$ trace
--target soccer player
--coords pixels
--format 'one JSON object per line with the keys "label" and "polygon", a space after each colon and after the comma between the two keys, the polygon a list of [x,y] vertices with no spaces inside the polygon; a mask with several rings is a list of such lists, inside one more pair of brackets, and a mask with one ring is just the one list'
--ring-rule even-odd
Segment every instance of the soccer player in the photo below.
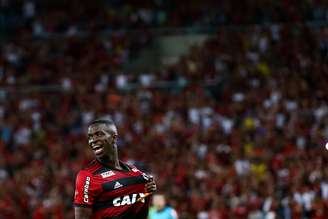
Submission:
{"label": "soccer player", "polygon": [[147,218],[150,201],[149,195],[156,191],[156,185],[152,177],[144,173],[133,166],[125,163],[119,160],[116,142],[118,134],[117,129],[113,121],[106,119],[100,119],[92,122],[88,128],[88,142],[95,155],[95,159],[86,167],[78,172],[76,179],[74,205],[75,219],[145,219]]}

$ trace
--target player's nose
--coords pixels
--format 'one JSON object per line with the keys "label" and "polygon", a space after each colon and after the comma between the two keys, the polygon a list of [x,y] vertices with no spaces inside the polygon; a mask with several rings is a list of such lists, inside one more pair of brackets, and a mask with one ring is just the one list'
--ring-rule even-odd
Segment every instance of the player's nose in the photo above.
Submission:
{"label": "player's nose", "polygon": [[93,146],[102,144],[101,140],[97,139],[93,139],[90,145]]}
{"label": "player's nose", "polygon": [[89,145],[93,146],[92,145],[96,144],[97,140],[96,138],[92,137],[91,139],[90,137],[88,141]]}

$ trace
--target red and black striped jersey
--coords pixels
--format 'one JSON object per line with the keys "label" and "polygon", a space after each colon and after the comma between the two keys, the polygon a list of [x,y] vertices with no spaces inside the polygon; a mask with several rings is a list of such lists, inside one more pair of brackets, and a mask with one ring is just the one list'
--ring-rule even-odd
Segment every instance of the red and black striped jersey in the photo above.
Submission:
{"label": "red and black striped jersey", "polygon": [[124,167],[124,170],[113,169],[101,163],[95,159],[85,168],[79,171],[76,178],[74,205],[81,207],[88,207],[92,208],[92,219],[147,219],[148,211],[150,201],[149,197],[141,198],[145,196],[145,185],[148,181],[148,176],[144,173],[133,166],[128,165],[120,161],[121,166]]}

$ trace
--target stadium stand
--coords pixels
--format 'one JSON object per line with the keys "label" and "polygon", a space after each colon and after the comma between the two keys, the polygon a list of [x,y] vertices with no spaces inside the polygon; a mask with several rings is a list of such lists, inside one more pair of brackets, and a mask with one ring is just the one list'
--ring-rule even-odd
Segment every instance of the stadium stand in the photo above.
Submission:
{"label": "stadium stand", "polygon": [[2,25],[11,30],[27,31],[34,28],[38,30],[43,29],[50,32],[85,31],[104,29],[110,30],[169,27],[195,27],[212,26],[232,24],[236,25],[251,24],[262,24],[286,22],[294,22],[323,21],[327,20],[327,2],[323,0],[310,1],[306,0],[295,0],[277,1],[273,0],[261,1],[246,0],[241,2],[237,0],[214,0],[198,1],[194,0],[190,1],[186,0],[177,1],[171,0],[130,0],[126,1],[114,0],[105,0],[83,1],[73,0],[69,1],[59,0],[50,0],[46,1],[38,0],[3,0],[1,9],[2,15]]}

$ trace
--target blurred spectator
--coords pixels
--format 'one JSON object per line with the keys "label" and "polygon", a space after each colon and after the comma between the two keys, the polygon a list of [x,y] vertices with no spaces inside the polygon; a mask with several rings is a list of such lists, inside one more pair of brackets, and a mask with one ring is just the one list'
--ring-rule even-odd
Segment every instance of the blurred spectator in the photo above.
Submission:
{"label": "blurred spectator", "polygon": [[178,216],[176,211],[171,207],[166,205],[166,203],[165,196],[161,194],[155,194],[153,197],[153,206],[150,208],[149,213],[149,219],[178,219]]}

